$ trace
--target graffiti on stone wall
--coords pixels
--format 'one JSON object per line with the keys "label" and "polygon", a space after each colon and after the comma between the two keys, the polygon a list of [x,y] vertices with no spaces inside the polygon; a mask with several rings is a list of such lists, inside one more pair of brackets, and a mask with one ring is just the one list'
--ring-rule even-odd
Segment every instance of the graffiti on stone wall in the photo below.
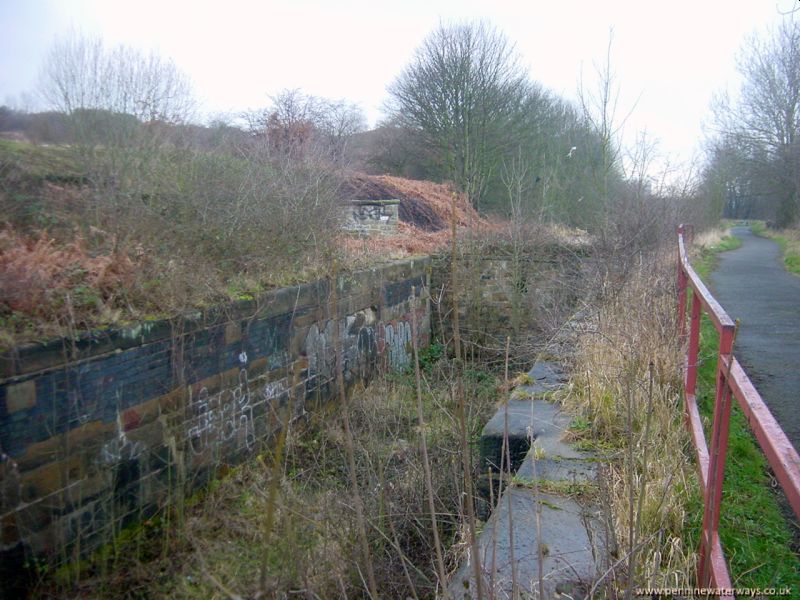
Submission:
{"label": "graffiti on stone wall", "polygon": [[[376,365],[378,350],[378,342],[376,330],[377,314],[375,308],[368,308],[348,316],[338,323],[340,339],[343,347],[343,368],[345,379],[348,381],[354,378],[367,379],[372,373]],[[312,325],[305,339],[304,350],[309,361],[309,376],[331,381],[335,374],[334,328],[334,321],[329,320],[321,330],[316,324]]]}
{"label": "graffiti on stone wall", "polygon": [[377,205],[359,205],[354,207],[351,214],[354,221],[361,223],[369,221],[383,222],[387,222],[391,219],[392,211],[389,206],[375,204]]}
{"label": "graffiti on stone wall", "polygon": [[[379,348],[383,349],[384,356],[387,363],[393,370],[401,370],[410,364],[412,353],[412,334],[411,325],[408,320],[400,320],[380,326],[377,322],[377,312],[372,308],[347,316],[339,325],[343,348],[343,368],[346,381],[356,378],[364,380],[369,378],[376,366]],[[307,335],[304,348],[309,360],[309,375],[324,380],[332,380],[335,374],[335,354],[333,345],[334,321],[328,321],[323,329],[318,328],[316,324],[311,327]]]}
{"label": "graffiti on stone wall", "polygon": [[396,370],[404,368],[410,363],[412,336],[411,325],[406,321],[399,321],[394,324],[390,323],[385,325],[384,332],[385,346],[388,357],[389,365]]}
{"label": "graffiti on stone wall", "polygon": [[87,423],[90,419],[90,416],[87,411],[83,406],[81,401],[81,397],[78,391],[74,389],[70,389],[67,393],[70,411],[70,418],[76,420],[78,424],[83,425]]}
{"label": "graffiti on stone wall", "polygon": [[[120,527],[204,483],[221,460],[232,464],[245,458],[246,451],[255,452],[280,423],[286,406],[298,417],[311,400],[321,403],[336,395],[331,376],[335,373],[334,326],[340,327],[344,367],[351,382],[369,378],[390,365],[396,368],[409,364],[411,287],[419,291],[425,280],[424,263],[409,263],[406,267],[349,275],[343,287],[341,307],[347,307],[348,317],[333,321],[319,317],[328,307],[325,282],[276,293],[252,321],[248,312],[246,328],[237,307],[230,315],[234,325],[225,331],[215,320],[199,320],[188,329],[170,329],[168,320],[153,334],[116,334],[77,347],[82,360],[66,363],[48,348],[25,355],[26,364],[13,365],[27,381],[7,380],[2,395],[16,412],[0,414],[0,490],[6,513],[25,527],[8,529],[4,546],[57,558],[83,555],[110,541]],[[389,227],[397,222],[397,206],[367,207],[360,213],[365,229],[372,229],[382,213],[390,212]],[[66,475],[64,480],[40,482],[37,470],[47,460],[46,474],[53,468]],[[314,397],[315,371],[329,374]],[[69,435],[68,455],[50,451]],[[10,562],[0,560],[0,581],[5,582]],[[117,335],[122,342],[116,352],[106,352]],[[49,507],[54,497],[62,499],[56,515]],[[284,313],[293,298],[297,313]],[[426,326],[427,313],[421,311],[421,332]]]}
{"label": "graffiti on stone wall", "polygon": [[391,234],[397,230],[399,215],[399,203],[391,201],[387,202],[369,202],[355,201],[343,207],[343,220],[342,225],[344,229],[361,235],[380,234]]}
{"label": "graffiti on stone wall", "polygon": [[212,444],[232,443],[237,448],[245,447],[251,449],[255,442],[255,435],[250,388],[246,369],[242,369],[239,374],[239,384],[233,388],[223,390],[212,396],[204,386],[195,398],[191,398],[189,406],[191,417],[188,433],[190,447],[193,453],[201,454]]}
{"label": "graffiti on stone wall", "polygon": [[137,459],[144,450],[144,445],[140,442],[134,442],[128,439],[122,420],[122,416],[118,410],[116,422],[117,431],[115,437],[101,447],[101,461],[107,465],[116,464],[124,461]]}
{"label": "graffiti on stone wall", "polygon": [[350,377],[354,376],[361,379],[366,379],[371,375],[377,361],[377,339],[375,327],[377,323],[377,313],[375,309],[368,308],[347,317],[344,324],[343,338],[344,342],[344,370]]}
{"label": "graffiti on stone wall", "polygon": [[239,383],[235,387],[223,390],[213,395],[204,386],[195,397],[190,399],[189,406],[190,415],[188,433],[189,445],[194,455],[200,455],[212,446],[231,445],[236,449],[252,449],[256,441],[256,435],[254,419],[254,405],[261,402],[269,402],[287,393],[288,387],[285,379],[266,383],[259,389],[254,389],[248,379],[247,369],[242,368],[239,373]]}

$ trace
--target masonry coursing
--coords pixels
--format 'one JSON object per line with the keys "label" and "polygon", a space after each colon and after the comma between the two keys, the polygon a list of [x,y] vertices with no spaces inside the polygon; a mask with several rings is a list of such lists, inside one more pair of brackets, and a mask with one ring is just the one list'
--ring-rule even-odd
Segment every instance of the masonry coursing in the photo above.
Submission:
{"label": "masonry coursing", "polygon": [[422,346],[430,337],[429,259],[399,262],[337,278],[337,315],[332,315],[331,281],[325,280],[275,291],[258,298],[192,315],[18,349],[0,355],[0,560],[5,572],[27,555],[48,556],[56,561],[89,552],[111,541],[123,525],[146,517],[181,498],[214,476],[220,465],[237,463],[254,454],[280,427],[286,407],[295,419],[333,398],[335,371],[334,328],[339,327],[345,382],[367,381],[375,372],[406,367],[410,356],[412,311],[416,313]]}

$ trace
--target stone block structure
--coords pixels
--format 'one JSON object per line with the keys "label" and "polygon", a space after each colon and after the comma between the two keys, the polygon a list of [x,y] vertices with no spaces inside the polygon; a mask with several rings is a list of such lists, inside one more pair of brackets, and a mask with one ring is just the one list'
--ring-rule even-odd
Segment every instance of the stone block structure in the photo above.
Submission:
{"label": "stone block structure", "polygon": [[[0,354],[0,580],[6,581],[29,556],[45,556],[55,563],[73,560],[111,542],[122,527],[164,509],[214,477],[221,465],[234,464],[254,455],[279,429],[287,410],[294,419],[335,398],[335,328],[342,345],[342,364],[347,385],[366,380],[379,371],[405,368],[411,357],[411,314],[416,312],[421,346],[430,342],[429,260],[404,261],[267,293],[259,297],[169,320],[146,322],[124,329],[93,332],[80,337],[14,349]],[[333,314],[332,285],[336,285],[337,311]]]}
{"label": "stone block structure", "polygon": [[343,213],[343,228],[347,231],[363,235],[391,235],[397,232],[399,217],[399,208],[400,200],[350,200],[344,204]]}

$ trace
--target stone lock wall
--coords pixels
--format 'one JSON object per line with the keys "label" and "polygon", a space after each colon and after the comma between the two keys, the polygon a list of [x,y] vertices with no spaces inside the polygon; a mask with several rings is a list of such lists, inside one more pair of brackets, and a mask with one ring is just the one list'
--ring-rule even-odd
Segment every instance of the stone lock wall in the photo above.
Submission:
{"label": "stone lock wall", "polygon": [[236,463],[251,455],[278,430],[287,408],[295,418],[334,397],[335,375],[334,328],[338,327],[346,383],[369,379],[376,371],[404,368],[411,357],[411,313],[416,312],[422,346],[430,342],[429,265],[428,259],[397,263],[338,277],[338,314],[333,315],[329,279],[275,291],[253,301],[245,301],[174,320],[143,323],[134,327],[17,349],[0,356],[0,578],[16,570],[25,556],[44,555],[57,562],[85,554],[109,542],[122,526],[150,515],[208,481],[222,464]]}
{"label": "stone lock wall", "polygon": [[347,231],[363,235],[391,235],[397,232],[399,217],[399,200],[354,200],[347,203],[343,209],[343,228]]}
{"label": "stone lock wall", "polygon": [[[550,249],[535,255],[514,256],[503,247],[492,252],[464,255],[459,258],[458,280],[461,286],[459,312],[463,338],[484,345],[495,344],[507,336],[530,330],[544,314],[550,314],[559,307],[571,305],[576,300],[576,291],[579,287],[581,258],[574,253]],[[448,255],[433,256],[432,283],[435,297],[440,294],[445,308],[450,306],[451,263]],[[452,325],[445,309],[442,322],[434,318],[434,328],[445,326],[445,338]]]}

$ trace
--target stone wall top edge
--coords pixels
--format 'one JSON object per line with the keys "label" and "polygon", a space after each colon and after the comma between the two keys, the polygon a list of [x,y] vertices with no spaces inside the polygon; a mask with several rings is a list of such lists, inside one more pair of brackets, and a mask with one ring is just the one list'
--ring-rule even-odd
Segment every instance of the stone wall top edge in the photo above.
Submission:
{"label": "stone wall top edge", "polygon": [[387,198],[387,199],[366,200],[356,199],[349,199],[343,201],[344,205],[349,206],[379,205],[383,206],[398,205],[400,204],[400,200]]}

